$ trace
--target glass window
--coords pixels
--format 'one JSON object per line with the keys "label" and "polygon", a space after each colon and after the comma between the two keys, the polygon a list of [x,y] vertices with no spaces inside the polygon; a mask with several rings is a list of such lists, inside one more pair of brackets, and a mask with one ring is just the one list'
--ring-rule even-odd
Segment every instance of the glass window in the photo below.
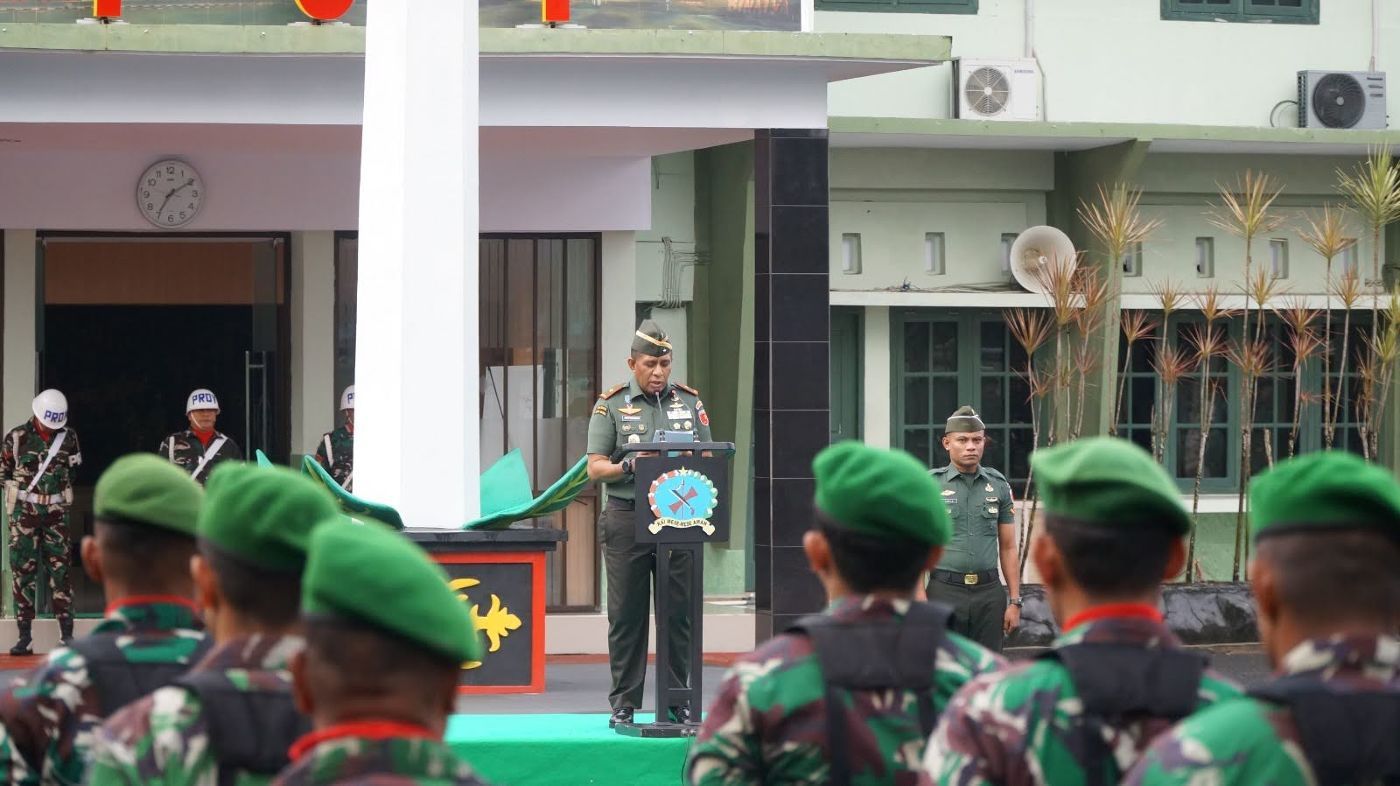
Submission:
{"label": "glass window", "polygon": [[976,14],[978,10],[978,0],[816,0],[815,8],[819,11],[849,11],[958,14]]}
{"label": "glass window", "polygon": [[1319,10],[1320,0],[1162,0],[1161,18],[1169,20],[1245,22],[1272,22],[1314,24],[1319,22]]}

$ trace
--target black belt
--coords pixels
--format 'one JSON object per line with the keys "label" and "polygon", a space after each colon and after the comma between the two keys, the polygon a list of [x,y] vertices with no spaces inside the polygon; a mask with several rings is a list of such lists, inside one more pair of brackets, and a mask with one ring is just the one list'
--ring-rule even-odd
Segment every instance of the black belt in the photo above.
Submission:
{"label": "black belt", "polygon": [[608,509],[625,510],[635,510],[635,501],[632,499],[626,499],[609,496],[606,503]]}
{"label": "black belt", "polygon": [[980,587],[986,585],[1000,586],[999,574],[997,570],[993,570],[965,573],[936,569],[932,575],[935,580],[951,585],[973,587]]}

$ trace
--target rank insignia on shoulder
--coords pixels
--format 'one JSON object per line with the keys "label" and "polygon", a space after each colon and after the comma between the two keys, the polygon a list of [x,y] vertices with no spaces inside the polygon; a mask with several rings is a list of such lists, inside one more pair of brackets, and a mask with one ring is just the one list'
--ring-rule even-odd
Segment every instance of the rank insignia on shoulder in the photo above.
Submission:
{"label": "rank insignia on shoulder", "polygon": [[593,414],[605,416],[609,414],[608,409],[605,405],[599,405],[594,409]]}
{"label": "rank insignia on shoulder", "polygon": [[601,394],[600,398],[605,400],[610,398],[615,395],[620,391],[624,389],[625,385],[619,384]]}
{"label": "rank insignia on shoulder", "polygon": [[681,383],[673,383],[675,387],[691,395],[698,396],[698,390]]}

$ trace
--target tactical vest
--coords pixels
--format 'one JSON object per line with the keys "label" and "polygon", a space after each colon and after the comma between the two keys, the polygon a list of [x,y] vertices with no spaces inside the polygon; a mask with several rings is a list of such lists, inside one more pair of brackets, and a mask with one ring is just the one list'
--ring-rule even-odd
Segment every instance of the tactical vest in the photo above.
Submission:
{"label": "tactical vest", "polygon": [[1400,785],[1400,688],[1388,686],[1378,690],[1359,690],[1343,684],[1323,680],[1314,675],[1293,675],[1272,680],[1249,691],[1251,697],[1287,707],[1297,727],[1302,748],[1320,786],[1360,786],[1373,784]]}
{"label": "tactical vest", "polygon": [[311,730],[310,720],[298,712],[290,689],[246,689],[235,686],[224,671],[201,671],[187,674],[174,680],[173,684],[191,691],[199,697],[207,726],[210,750],[218,766],[218,783],[222,786],[235,786],[242,772],[272,777],[290,764],[288,751],[296,740]]}
{"label": "tactical vest", "polygon": [[1086,785],[1095,786],[1118,783],[1122,775],[1103,734],[1104,728],[1123,728],[1143,718],[1158,718],[1176,722],[1193,713],[1198,705],[1199,686],[1208,660],[1202,655],[1178,649],[1146,648],[1137,645],[1108,643],[1081,643],[1048,650],[1039,659],[1059,661],[1066,669],[1084,709],[1074,727],[1078,747],[1083,751]]}
{"label": "tactical vest", "polygon": [[186,663],[130,661],[116,641],[128,633],[105,633],[91,635],[75,641],[69,648],[83,657],[89,677],[98,697],[100,715],[104,720],[126,705],[172,682],[185,672],[211,648],[212,643],[207,637],[199,642]]}
{"label": "tactical vest", "polygon": [[852,782],[848,734],[849,725],[843,695],[855,691],[908,690],[916,694],[921,735],[925,740],[931,735],[937,719],[933,698],[933,686],[938,647],[943,642],[952,610],[939,603],[913,603],[903,618],[853,622],[841,621],[824,614],[801,617],[788,632],[807,636],[811,642],[825,681],[826,738],[829,761],[829,785],[846,786]]}

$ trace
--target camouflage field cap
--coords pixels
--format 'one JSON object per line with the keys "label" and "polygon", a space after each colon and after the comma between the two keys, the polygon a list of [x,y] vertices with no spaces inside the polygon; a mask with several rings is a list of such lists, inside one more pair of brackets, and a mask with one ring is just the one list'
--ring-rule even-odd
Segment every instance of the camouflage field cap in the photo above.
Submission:
{"label": "camouflage field cap", "polygon": [[976,412],[971,406],[964,405],[947,418],[945,433],[965,433],[985,431],[985,425]]}
{"label": "camouflage field cap", "polygon": [[193,536],[205,493],[184,470],[153,454],[132,454],[118,459],[98,479],[94,495],[94,516],[100,519],[117,519],[150,525]]}
{"label": "camouflage field cap", "polygon": [[631,348],[632,352],[659,357],[671,354],[673,348],[667,335],[655,321],[649,319],[642,322],[635,333]]}
{"label": "camouflage field cap", "polygon": [[238,462],[224,464],[212,473],[206,488],[206,503],[198,521],[195,535],[225,552],[256,567],[279,572],[300,572],[306,564],[308,540],[313,529],[323,523],[340,519],[340,513],[329,493],[307,478],[286,468],[274,466],[262,467],[249,463]]}
{"label": "camouflage field cap", "polygon": [[1376,531],[1400,542],[1400,483],[1385,469],[1347,452],[1326,451],[1311,453],[1283,461],[1256,477],[1249,486],[1249,498],[1251,526],[1255,540],[1273,535],[1309,531],[1324,532],[1364,529]]}
{"label": "camouflage field cap", "polygon": [[1185,534],[1191,530],[1191,521],[1174,483],[1163,468],[1142,448],[1129,441],[1113,437],[1092,437],[1036,451],[1031,456],[1032,470],[1046,514],[1082,522],[1128,527],[1150,524],[1165,526],[1176,533]]}
{"label": "camouflage field cap", "polygon": [[844,441],[826,447],[813,460],[816,489],[815,504],[833,523],[849,531],[882,538],[911,540],[933,546],[946,544],[951,536],[952,524],[940,495],[940,487],[920,462],[904,451],[875,448],[856,441]]}
{"label": "camouflage field cap", "polygon": [[330,614],[364,622],[458,662],[480,661],[484,649],[467,605],[449,587],[449,577],[423,550],[395,532],[374,523],[358,526],[321,526],[311,534],[309,558],[303,580],[302,609],[305,614]]}

